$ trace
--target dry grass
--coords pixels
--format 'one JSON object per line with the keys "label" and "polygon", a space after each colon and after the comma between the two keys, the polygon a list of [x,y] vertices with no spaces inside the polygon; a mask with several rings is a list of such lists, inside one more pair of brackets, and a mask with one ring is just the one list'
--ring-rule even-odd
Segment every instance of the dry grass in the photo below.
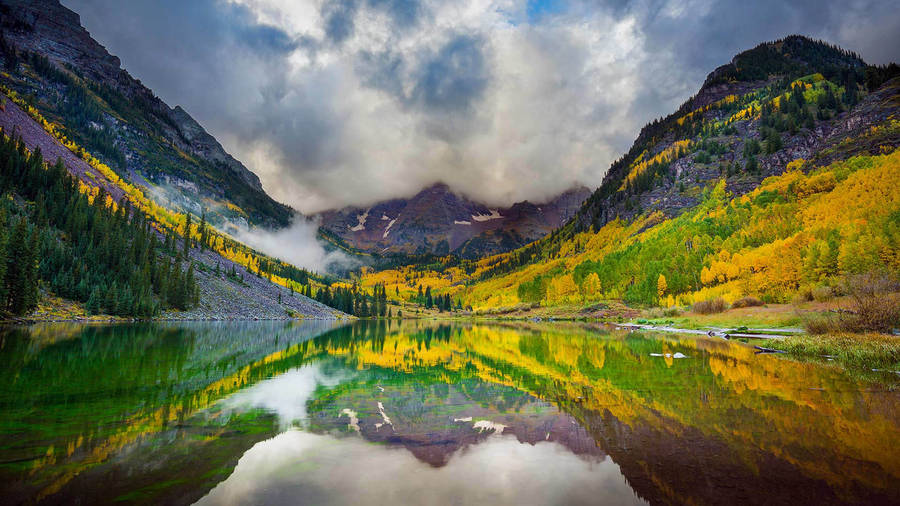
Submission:
{"label": "dry grass", "polygon": [[708,300],[697,302],[692,305],[692,311],[699,314],[711,314],[724,312],[728,307],[728,305],[722,297]]}

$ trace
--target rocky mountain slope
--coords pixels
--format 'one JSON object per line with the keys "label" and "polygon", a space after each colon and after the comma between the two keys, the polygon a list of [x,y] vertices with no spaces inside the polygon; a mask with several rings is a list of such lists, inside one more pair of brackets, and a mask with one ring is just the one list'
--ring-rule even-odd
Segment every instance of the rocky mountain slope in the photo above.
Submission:
{"label": "rocky mountain slope", "polygon": [[348,207],[318,214],[322,228],[357,249],[375,253],[442,254],[454,253],[464,258],[475,258],[511,250],[538,239],[567,222],[591,192],[585,187],[574,188],[545,203],[519,202],[507,208],[490,208],[455,193],[445,184],[436,184],[421,191],[411,198],[387,200],[366,208]]}
{"label": "rocky mountain slope", "polygon": [[[193,264],[198,294],[197,304],[185,311],[167,310],[158,315],[158,319],[198,319],[202,320],[243,319],[283,319],[297,317],[324,319],[335,319],[346,315],[270,280],[233,258],[226,258],[207,248],[194,247],[189,250],[188,261],[180,268],[187,269],[187,264]],[[39,151],[49,160],[61,160],[68,172],[103,189],[116,201],[125,196],[123,189],[110,181],[50,135],[15,103],[7,100],[0,108],[0,128],[4,133],[15,132],[30,152]],[[62,304],[52,297],[40,304],[37,311],[27,316],[26,319],[52,320],[57,319],[79,319],[86,316],[83,307],[66,303]],[[159,244],[164,243],[163,234],[159,233]]]}
{"label": "rocky mountain slope", "polygon": [[4,72],[0,84],[24,97],[47,118],[60,126],[66,136],[95,155],[129,182],[146,187],[160,204],[200,214],[204,208],[209,210],[211,222],[231,222],[281,226],[289,222],[292,210],[270,198],[263,190],[258,177],[225,151],[220,143],[179,106],[171,108],[120,66],[120,60],[95,41],[81,25],[79,16],[55,0],[0,0],[0,23]]}

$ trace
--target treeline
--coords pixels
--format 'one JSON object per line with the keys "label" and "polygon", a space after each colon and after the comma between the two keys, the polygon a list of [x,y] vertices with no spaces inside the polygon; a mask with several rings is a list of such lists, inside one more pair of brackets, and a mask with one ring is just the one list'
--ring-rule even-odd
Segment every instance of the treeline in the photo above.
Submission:
{"label": "treeline", "polygon": [[[449,294],[432,296],[431,287],[426,287],[424,292],[421,285],[418,285],[417,294],[414,302],[425,307],[427,309],[436,309],[441,312],[446,311],[451,311],[455,308]],[[458,301],[455,309],[463,309]]]}
{"label": "treeline", "polygon": [[0,223],[0,296],[4,312],[14,315],[26,314],[37,306],[42,286],[59,296],[85,303],[88,312],[123,316],[152,317],[165,308],[187,309],[196,303],[198,295],[192,264],[182,270],[183,252],[164,248],[150,222],[142,213],[134,212],[124,201],[116,205],[102,189],[92,197],[80,191],[77,180],[67,172],[60,160],[54,165],[46,165],[38,148],[31,154],[19,139],[0,134]]}
{"label": "treeline", "polygon": [[735,81],[759,81],[768,79],[772,75],[800,75],[819,71],[831,80],[849,72],[854,74],[854,79],[862,81],[864,64],[858,54],[821,40],[813,40],[803,36],[793,35],[773,42],[763,43],[752,49],[740,53],[733,59],[733,63],[710,75],[704,86]]}
{"label": "treeline", "polygon": [[379,284],[375,286],[372,294],[367,294],[355,284],[350,287],[335,287],[332,291],[331,287],[325,287],[314,293],[311,285],[307,285],[302,294],[314,299],[323,304],[358,317],[392,317],[391,311],[387,306],[387,298],[384,286]]}

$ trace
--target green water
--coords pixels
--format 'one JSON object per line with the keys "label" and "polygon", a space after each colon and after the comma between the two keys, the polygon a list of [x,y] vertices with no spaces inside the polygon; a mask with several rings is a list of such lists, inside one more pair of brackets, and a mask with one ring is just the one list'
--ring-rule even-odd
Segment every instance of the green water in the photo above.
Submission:
{"label": "green water", "polygon": [[749,345],[712,339],[562,324],[506,325],[435,324],[414,322],[363,322],[345,326],[324,322],[185,323],[96,326],[57,324],[0,329],[0,504],[482,504],[900,504],[900,392],[895,375],[873,376],[826,363],[799,362],[772,355],[757,355]]}

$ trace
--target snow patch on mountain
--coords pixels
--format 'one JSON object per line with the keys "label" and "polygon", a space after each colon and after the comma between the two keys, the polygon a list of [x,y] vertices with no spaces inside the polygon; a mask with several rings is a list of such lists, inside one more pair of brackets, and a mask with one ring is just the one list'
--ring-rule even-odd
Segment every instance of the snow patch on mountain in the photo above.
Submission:
{"label": "snow patch on mountain", "polygon": [[350,228],[351,231],[357,232],[365,229],[365,225],[369,215],[369,210],[367,209],[363,214],[357,215],[358,223],[356,226]]}
{"label": "snow patch on mountain", "polygon": [[387,238],[388,235],[391,228],[397,220],[396,218],[389,222],[383,234],[383,239]]}
{"label": "snow patch on mountain", "polygon": [[500,219],[504,217],[500,214],[498,210],[492,208],[490,214],[480,214],[471,216],[472,220],[478,222],[483,222],[491,220]]}
{"label": "snow patch on mountain", "polygon": [[454,223],[456,225],[471,225],[471,223],[470,221],[466,221],[454,220],[453,224]]}

